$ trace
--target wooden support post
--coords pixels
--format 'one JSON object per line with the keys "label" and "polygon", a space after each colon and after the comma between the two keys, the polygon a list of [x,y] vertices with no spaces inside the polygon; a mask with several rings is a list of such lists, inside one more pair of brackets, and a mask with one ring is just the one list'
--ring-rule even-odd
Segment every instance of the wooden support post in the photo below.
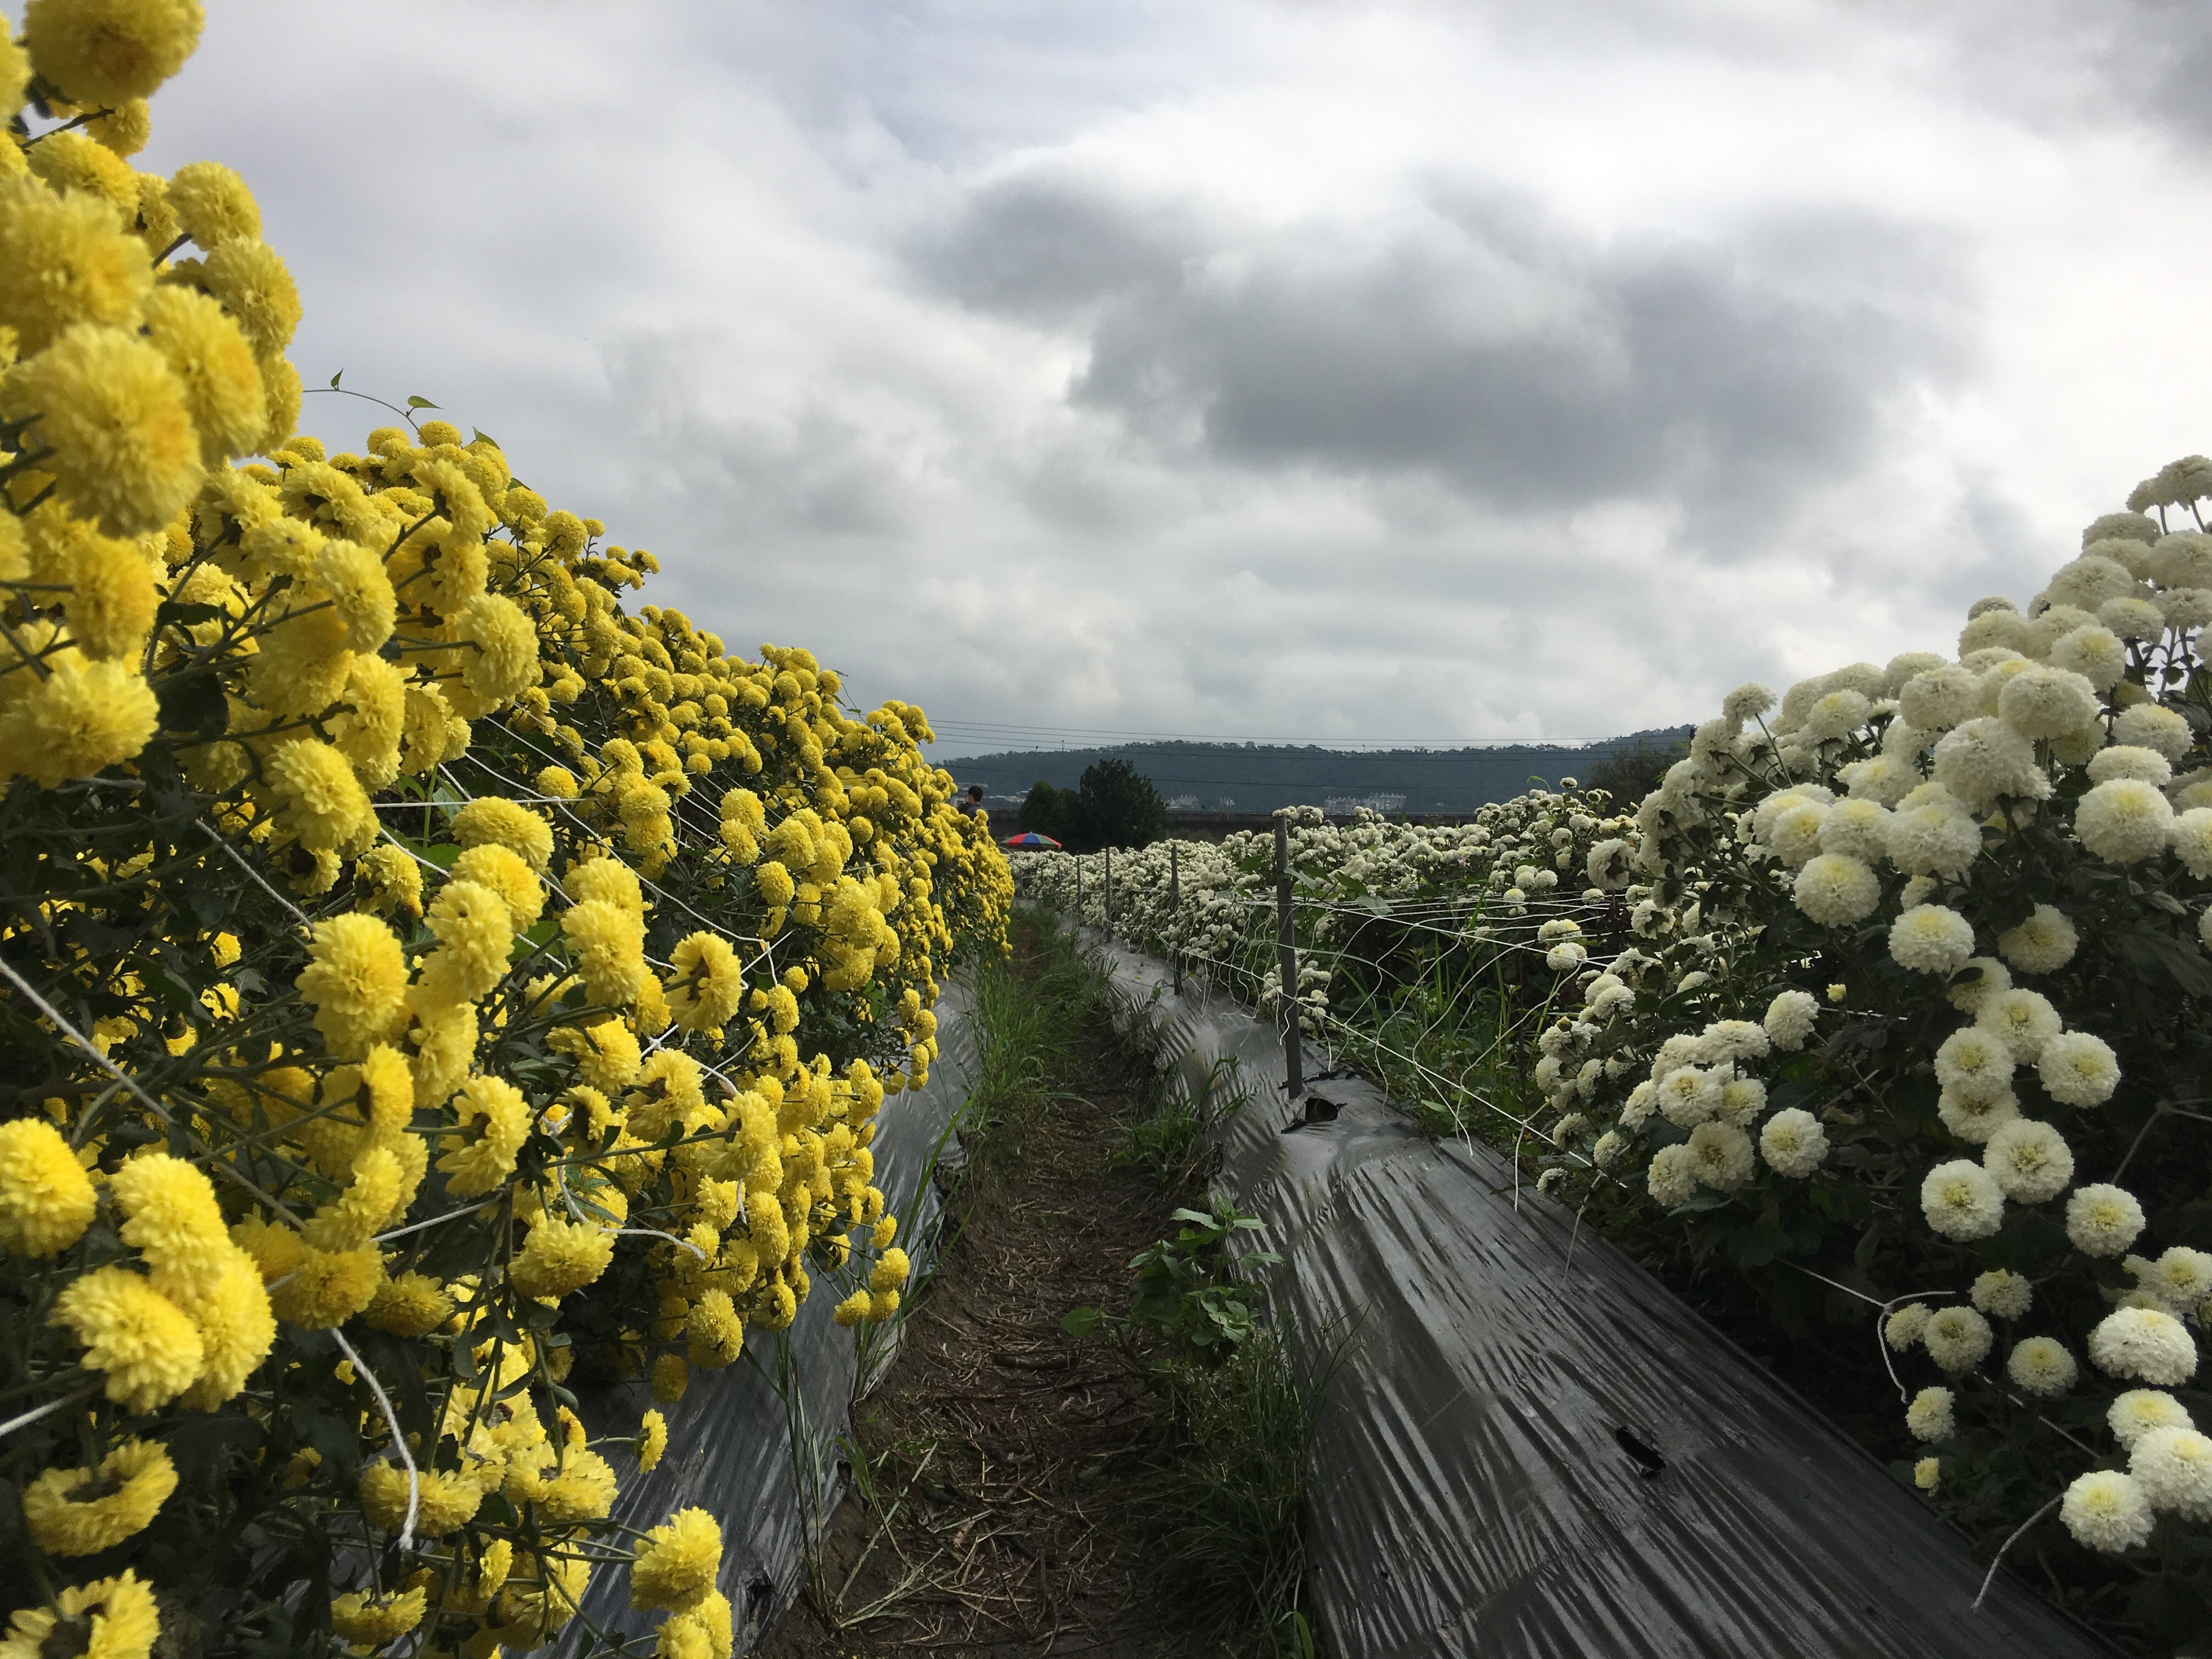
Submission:
{"label": "wooden support post", "polygon": [[1292,882],[1290,866],[1287,820],[1278,814],[1275,827],[1279,959],[1283,1006],[1281,1016],[1285,1059],[1286,1097],[1294,1103],[1304,1093],[1297,997],[1297,971],[1291,906]]}
{"label": "wooden support post", "polygon": [[1103,919],[1104,933],[1109,942],[1113,937],[1113,921],[1111,908],[1113,890],[1111,874],[1111,847],[1103,848]]}
{"label": "wooden support post", "polygon": [[1182,988],[1179,878],[1179,849],[1177,844],[1170,841],[1170,882],[1168,936],[1174,993],[1180,997]]}

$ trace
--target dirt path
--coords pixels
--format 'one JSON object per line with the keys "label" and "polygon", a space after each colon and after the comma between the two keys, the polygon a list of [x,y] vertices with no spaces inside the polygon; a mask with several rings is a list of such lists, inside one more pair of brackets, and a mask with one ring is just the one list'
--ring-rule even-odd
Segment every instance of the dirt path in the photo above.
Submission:
{"label": "dirt path", "polygon": [[1146,1109],[1146,1081],[1116,1050],[1103,1023],[1084,1032],[1060,1099],[1013,1126],[953,1197],[953,1220],[960,1224],[905,1331],[899,1361],[855,1413],[861,1466],[825,1544],[815,1586],[760,1652],[769,1659],[859,1659],[928,1651],[1014,1659],[1051,1655],[1159,1659],[1208,1652],[1174,1627],[1172,1611],[1146,1592],[1144,1566],[1116,1516],[1144,1439],[1140,1389],[1100,1341],[1071,1339],[1059,1323],[1070,1307],[1126,1297],[1130,1255],[1164,1234],[1174,1203],[1144,1171],[1112,1167],[1127,1120]]}

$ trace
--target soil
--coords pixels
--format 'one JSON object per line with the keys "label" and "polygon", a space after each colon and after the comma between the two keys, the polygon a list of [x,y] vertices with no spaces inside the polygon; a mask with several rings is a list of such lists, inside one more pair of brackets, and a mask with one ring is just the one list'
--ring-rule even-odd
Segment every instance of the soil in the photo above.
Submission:
{"label": "soil", "polygon": [[905,1324],[898,1359],[854,1413],[860,1457],[806,1591],[760,1653],[767,1659],[856,1659],[931,1651],[1009,1659],[1086,1655],[1114,1659],[1176,1659],[1209,1652],[1147,1589],[1144,1561],[1118,1516],[1147,1443],[1145,1389],[1103,1340],[1067,1336],[1059,1322],[1071,1308],[1126,1297],[1129,1257],[1167,1232],[1175,1200],[1141,1170],[1112,1166],[1127,1122],[1147,1109],[1147,1079],[1103,1022],[1085,1034],[1057,1098],[988,1144],[952,1197],[941,1262]]}

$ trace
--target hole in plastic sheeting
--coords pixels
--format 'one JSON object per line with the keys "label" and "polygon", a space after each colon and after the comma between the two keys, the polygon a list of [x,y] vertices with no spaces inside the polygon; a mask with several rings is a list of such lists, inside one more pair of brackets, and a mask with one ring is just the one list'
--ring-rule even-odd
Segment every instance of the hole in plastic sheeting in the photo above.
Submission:
{"label": "hole in plastic sheeting", "polygon": [[1665,1460],[1656,1449],[1627,1427],[1620,1426],[1613,1429],[1613,1439],[1643,1478],[1654,1479],[1665,1470]]}

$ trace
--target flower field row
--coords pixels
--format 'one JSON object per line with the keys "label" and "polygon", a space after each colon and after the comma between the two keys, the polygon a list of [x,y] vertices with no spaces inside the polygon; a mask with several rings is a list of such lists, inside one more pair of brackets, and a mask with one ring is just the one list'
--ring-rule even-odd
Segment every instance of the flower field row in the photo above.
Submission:
{"label": "flower field row", "polygon": [[0,1421],[9,1656],[301,1653],[410,1642],[422,1653],[532,1650],[568,1627],[593,1571],[628,1570],[633,1606],[662,1612],[661,1653],[730,1659],[716,1522],[698,1509],[634,1536],[610,1520],[623,1470],[663,1455],[659,1413],[632,1438],[593,1440],[572,1388],[636,1376],[665,1403],[823,1294],[847,1326],[892,1316],[907,1270],[870,1151],[884,1097],[927,1079],[939,979],[957,944],[997,947],[1012,891],[1004,859],[919,751],[930,729],[909,704],[850,712],[837,674],[800,648],[739,658],[675,611],[623,602],[659,566],[521,483],[495,442],[407,412],[343,453],[296,431],[303,394],[285,356],[301,306],[244,180],[215,162],[142,174],[149,95],[185,62],[202,24],[198,0],[29,0],[19,39],[0,33]]}
{"label": "flower field row", "polygon": [[[1305,1024],[1506,1148],[1592,1224],[1679,1264],[1711,1301],[1754,1311],[1776,1346],[1878,1358],[1896,1404],[1885,1449],[1917,1448],[1911,1474],[1932,1502],[2106,1627],[2168,1652],[2212,1638],[2212,1455],[2197,1345],[2212,1313],[2212,684],[2200,632],[2212,619],[2212,541],[2198,516],[2212,464],[2192,457],[2148,479],[2024,605],[1991,598],[1974,605],[1954,651],[1852,665],[1773,694],[1741,687],[1632,815],[1570,787],[1508,801],[1456,830],[1307,821],[1294,828]],[[1234,986],[1265,988],[1273,957],[1268,845],[1253,837],[1177,848],[1182,904],[1169,906],[1166,848],[1115,858],[1115,928]],[[1018,890],[1064,908],[1073,900],[1073,860],[1043,854],[1016,860]],[[1100,919],[1097,860],[1088,860],[1085,914]]]}

